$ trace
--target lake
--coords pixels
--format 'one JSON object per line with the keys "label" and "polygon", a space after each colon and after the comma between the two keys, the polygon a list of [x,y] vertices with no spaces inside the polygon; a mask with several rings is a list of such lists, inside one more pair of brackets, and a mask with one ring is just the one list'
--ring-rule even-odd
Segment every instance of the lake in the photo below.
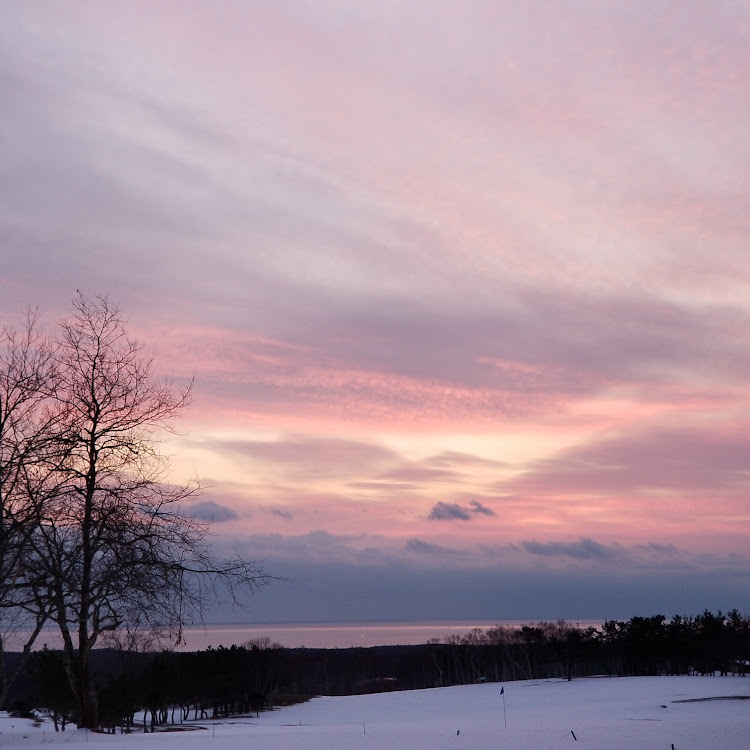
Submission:
{"label": "lake", "polygon": [[[180,650],[200,650],[210,646],[240,644],[259,637],[268,637],[271,641],[287,647],[333,648],[362,647],[385,645],[412,645],[425,643],[432,638],[443,639],[452,635],[463,635],[475,628],[485,630],[498,625],[517,627],[529,624],[529,621],[507,621],[384,622],[380,623],[289,623],[238,625],[208,625],[204,628],[189,628],[184,631],[184,644]],[[586,627],[590,626],[601,627],[601,620],[571,623]]]}
{"label": "lake", "polygon": [[443,638],[453,634],[464,634],[476,627],[486,629],[496,624],[484,622],[387,622],[383,623],[281,623],[242,625],[210,625],[205,628],[191,628],[184,631],[184,650],[197,650],[212,646],[238,644],[260,637],[267,637],[285,647],[338,648],[385,645],[408,645],[424,643],[433,637]]}
{"label": "lake", "polygon": [[[425,643],[432,638],[444,639],[453,635],[463,635],[475,628],[485,630],[498,625],[517,627],[529,624],[528,620],[506,620],[499,621],[380,622],[354,623],[286,623],[246,624],[212,624],[201,627],[186,628],[183,632],[183,643],[178,650],[189,651],[203,650],[209,647],[240,645],[252,639],[266,638],[285,647],[335,648],[366,647],[385,645],[413,645]],[[44,630],[36,641],[35,648],[41,648],[45,645],[54,649],[62,647],[59,633],[50,628]],[[7,651],[20,650],[22,643],[18,637],[10,637],[4,645]],[[601,621],[569,622],[584,627],[601,627]]]}

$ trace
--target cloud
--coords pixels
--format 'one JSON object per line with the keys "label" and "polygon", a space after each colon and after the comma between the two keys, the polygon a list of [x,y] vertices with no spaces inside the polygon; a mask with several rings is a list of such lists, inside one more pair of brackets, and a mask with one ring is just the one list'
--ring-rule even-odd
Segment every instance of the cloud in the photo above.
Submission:
{"label": "cloud", "polygon": [[707,608],[727,610],[737,605],[750,585],[750,561],[746,556],[697,554],[659,542],[628,546],[581,537],[575,540],[525,540],[519,544],[488,549],[439,536],[412,536],[401,542],[378,535],[342,535],[320,529],[301,535],[255,534],[221,542],[264,562],[267,572],[289,580],[264,588],[252,602],[261,619],[309,621],[312,613],[325,620],[390,619],[508,619],[507,601],[513,601],[512,618],[559,619],[621,618],[644,612],[697,613]]}
{"label": "cloud", "polygon": [[232,548],[242,551],[250,559],[266,559],[270,571],[273,566],[287,567],[290,563],[301,571],[310,565],[318,565],[334,563],[368,565],[385,563],[400,545],[384,536],[372,534],[350,534],[334,533],[321,528],[300,534],[264,533],[237,534],[231,539],[223,539],[221,545],[231,544]]}
{"label": "cloud", "polygon": [[318,565],[326,561],[364,565],[381,564],[400,569],[415,561],[403,553],[416,554],[430,561],[430,568],[438,570],[460,558],[465,569],[505,570],[509,575],[519,575],[526,571],[550,570],[543,561],[567,560],[586,564],[576,568],[582,570],[650,572],[655,575],[661,575],[693,572],[706,575],[718,573],[750,574],[750,557],[730,552],[719,554],[697,551],[659,542],[650,542],[628,545],[586,537],[570,540],[553,539],[549,540],[526,539],[516,543],[501,544],[475,543],[472,539],[437,533],[410,537],[405,541],[382,534],[368,533],[344,534],[322,529],[300,534],[272,533],[229,534],[220,542],[246,551],[250,558],[265,558],[284,565],[292,561],[303,570],[308,564]]}
{"label": "cloud", "polygon": [[467,453],[458,451],[447,450],[427,458],[427,463],[438,468],[461,467],[499,469],[507,467],[508,463],[498,460],[493,460]]}
{"label": "cloud", "polygon": [[420,555],[437,556],[443,558],[446,556],[454,556],[458,554],[457,550],[451,549],[444,546],[428,542],[415,538],[407,541],[404,548],[407,552],[411,552]]}
{"label": "cloud", "polygon": [[688,416],[683,414],[678,427],[670,424],[646,425],[611,435],[596,435],[591,441],[564,450],[556,455],[533,463],[528,470],[506,484],[499,484],[506,490],[525,493],[588,494],[634,493],[655,490],[688,496],[704,493],[745,493],[750,469],[750,454],[747,449],[747,425],[742,421],[734,423],[729,419],[718,425],[698,422],[691,424]]}
{"label": "cloud", "polygon": [[388,480],[393,480],[407,482],[412,485],[427,484],[434,482],[440,483],[453,482],[460,478],[456,472],[440,468],[431,468],[419,466],[399,466],[384,473],[381,478]]}
{"label": "cloud", "polygon": [[440,501],[433,506],[428,516],[428,520],[435,520],[439,521],[454,520],[469,521],[475,515],[494,516],[494,512],[476,500],[472,500],[466,505],[462,505]]}
{"label": "cloud", "polygon": [[651,543],[635,545],[635,549],[643,552],[654,559],[673,559],[680,554],[678,548],[673,544],[665,544],[655,543]]}
{"label": "cloud", "polygon": [[[480,556],[483,546],[527,539],[528,549],[494,556],[496,565],[617,561],[655,574],[714,563],[685,554],[744,550],[748,491],[749,265],[747,261],[748,90],[750,10],[741,4],[660,2],[655,10],[589,0],[550,11],[550,3],[430,3],[340,3],[234,3],[230,12],[208,10],[195,0],[124,4],[116,16],[89,1],[71,12],[26,2],[0,7],[0,237],[4,248],[0,314],[42,302],[47,320],[56,318],[76,287],[112,293],[165,374],[196,374],[195,403],[179,430],[194,435],[179,472],[230,478],[211,517],[261,506],[269,531],[292,530],[297,536],[256,540],[265,554],[346,567],[404,551],[404,538],[441,548],[447,537]],[[410,613],[431,599],[413,593],[430,578],[414,575],[415,588],[403,596]],[[221,535],[247,533],[246,525],[223,523]],[[487,573],[482,593],[490,600],[497,569]],[[539,15],[550,12],[549,32],[539,36]],[[357,600],[357,575],[348,572],[349,594]],[[333,539],[306,534],[323,526]]]}
{"label": "cloud", "polygon": [[234,439],[199,439],[191,442],[195,445],[230,458],[243,468],[250,465],[271,467],[288,481],[299,481],[329,477],[342,478],[354,476],[361,480],[362,475],[376,475],[401,460],[396,452],[372,442],[311,435],[287,435],[274,440]]}
{"label": "cloud", "polygon": [[361,481],[348,483],[348,487],[359,490],[372,491],[389,495],[396,493],[407,492],[413,490],[417,485],[413,482],[386,482],[377,480],[371,481]]}
{"label": "cloud", "polygon": [[494,516],[495,512],[491,509],[483,505],[477,500],[471,500],[469,504],[470,508],[473,513],[488,516]]}
{"label": "cloud", "polygon": [[667,572],[686,574],[690,571],[698,572],[710,570],[725,571],[738,568],[746,569],[750,561],[744,558],[740,559],[732,556],[717,556],[691,552],[685,549],[680,549],[676,545],[653,542],[642,543],[626,546],[616,543],[603,543],[587,537],[582,537],[573,541],[552,540],[541,542],[534,539],[521,541],[520,546],[528,554],[536,557],[565,559],[585,562],[589,565],[601,565],[610,570],[610,565],[615,564],[622,570],[642,571],[649,570],[664,576]]}
{"label": "cloud", "polygon": [[195,517],[211,522],[220,523],[228,521],[238,520],[240,516],[236,511],[229,507],[210,500],[193,502],[189,507]]}
{"label": "cloud", "polygon": [[[305,290],[313,313],[285,308],[283,328],[272,340],[237,336],[223,326],[216,330],[191,332],[192,345],[206,352],[197,366],[203,392],[224,409],[243,408],[281,414],[303,409],[313,418],[329,417],[351,422],[401,421],[406,413],[417,424],[429,422],[490,423],[500,418],[529,419],[618,388],[640,403],[684,398],[685,389],[712,394],[705,384],[709,378],[739,387],[750,361],[741,336],[726,336],[725,331],[739,331],[750,323],[750,314],[738,305],[713,305],[668,301],[631,292],[601,294],[553,286],[539,291],[516,285],[505,296],[505,307],[489,302],[483,310],[443,310],[442,303],[418,304],[411,300],[385,307],[380,299],[319,299],[316,290]],[[297,299],[299,293],[279,291],[279,297]]]}
{"label": "cloud", "polygon": [[574,542],[551,541],[542,543],[535,540],[522,541],[522,546],[528,553],[548,557],[570,557],[583,560],[598,560],[611,561],[621,556],[622,550],[616,545],[607,546],[588,538],[583,537]]}
{"label": "cloud", "polygon": [[441,521],[446,520],[458,520],[467,521],[471,519],[471,511],[465,507],[452,503],[446,503],[441,501],[435,504],[428,515],[428,519]]}
{"label": "cloud", "polygon": [[295,516],[291,511],[280,508],[272,507],[263,508],[272,515],[276,516],[285,520],[290,520]]}
{"label": "cloud", "polygon": [[[590,567],[578,569],[550,567],[545,570],[458,565],[456,556],[416,539],[403,550],[425,564],[421,565],[384,560],[366,563],[334,560],[303,564],[288,561],[268,570],[289,580],[265,586],[250,603],[257,619],[280,622],[309,622],[312,614],[327,621],[400,620],[471,620],[495,623],[515,619],[526,621],[566,619],[575,622],[583,620],[626,619],[637,614],[696,614],[705,610],[741,608],[750,594],[750,568],[745,564],[745,576],[717,575],[714,569],[674,570],[656,574],[654,568],[637,570]],[[247,613],[211,612],[217,622],[246,619]]]}

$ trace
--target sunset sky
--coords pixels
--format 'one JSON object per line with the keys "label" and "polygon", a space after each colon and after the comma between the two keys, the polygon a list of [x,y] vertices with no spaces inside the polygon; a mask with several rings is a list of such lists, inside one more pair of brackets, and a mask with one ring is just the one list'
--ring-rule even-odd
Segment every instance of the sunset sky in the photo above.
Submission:
{"label": "sunset sky", "polygon": [[25,305],[37,306],[49,328],[66,312],[77,289],[115,301],[162,373],[180,383],[195,374],[194,403],[169,442],[174,482],[198,477],[206,489],[195,511],[212,520],[216,546],[263,560],[270,573],[290,579],[265,588],[246,611],[213,613],[217,619],[255,621],[598,618],[750,607],[750,4],[733,0],[655,0],[648,2],[464,0],[147,0],[8,1],[0,7],[0,320],[11,324]]}

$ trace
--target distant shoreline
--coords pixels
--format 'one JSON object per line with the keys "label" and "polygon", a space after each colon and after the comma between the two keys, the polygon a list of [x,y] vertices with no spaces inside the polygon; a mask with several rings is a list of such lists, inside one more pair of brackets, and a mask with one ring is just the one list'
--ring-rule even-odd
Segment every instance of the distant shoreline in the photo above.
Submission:
{"label": "distant shoreline", "polygon": [[[329,622],[226,624],[214,624],[184,629],[183,634],[184,644],[180,650],[197,650],[211,646],[239,644],[255,638],[266,637],[284,647],[345,648],[364,646],[417,645],[425,643],[434,638],[442,639],[452,635],[463,635],[477,628],[485,631],[496,626],[519,627],[540,622],[531,620],[452,620],[446,621]],[[604,621],[565,621],[572,625],[600,627]]]}
{"label": "distant shoreline", "polygon": [[[463,635],[477,628],[485,631],[496,626],[517,627],[535,624],[543,620],[516,619],[510,620],[392,621],[342,622],[313,621],[302,623],[208,623],[204,626],[198,625],[183,629],[183,641],[177,650],[184,651],[197,651],[212,647],[238,645],[254,639],[265,638],[286,648],[342,648],[399,645],[417,645],[425,643],[434,638],[443,639],[450,636]],[[53,649],[61,647],[60,636],[54,629],[50,628],[40,633],[34,649],[41,649],[45,645]],[[569,625],[601,627],[603,620],[565,620]],[[6,651],[21,650],[20,639],[17,644],[11,641],[6,643]],[[107,645],[103,642],[97,645],[102,648]],[[553,623],[559,620],[546,620]]]}

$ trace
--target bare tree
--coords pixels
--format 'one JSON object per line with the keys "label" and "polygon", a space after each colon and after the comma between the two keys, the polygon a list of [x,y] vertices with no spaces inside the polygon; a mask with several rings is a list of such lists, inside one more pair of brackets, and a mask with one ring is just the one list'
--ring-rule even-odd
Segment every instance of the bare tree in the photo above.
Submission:
{"label": "bare tree", "polygon": [[167,462],[160,452],[160,439],[191,400],[191,385],[179,388],[154,376],[152,360],[143,355],[141,347],[127,336],[119,311],[103,296],[91,301],[80,295],[73,302],[73,316],[61,322],[55,357],[58,378],[54,398],[64,422],[58,429],[59,446],[53,471],[44,478],[44,500],[35,506],[38,512],[31,537],[39,575],[33,587],[36,601],[52,603],[50,616],[62,634],[65,668],[78,705],[78,726],[97,727],[98,719],[96,692],[90,668],[90,652],[104,635],[144,625],[167,631],[179,639],[183,625],[199,617],[216,595],[217,586],[232,593],[250,593],[269,579],[260,566],[242,559],[216,561],[207,542],[208,525],[185,511],[198,488],[194,486],[176,486],[166,481]]}
{"label": "bare tree", "polygon": [[6,641],[11,637],[22,644],[23,656],[28,654],[47,619],[48,609],[43,602],[37,600],[29,584],[37,572],[29,562],[30,544],[38,497],[34,488],[40,467],[48,462],[57,442],[59,419],[49,401],[55,384],[55,371],[52,347],[40,331],[36,311],[26,310],[20,328],[3,327],[0,332],[0,707],[4,703],[8,690],[23,666],[23,659],[18,660],[11,674],[6,673],[4,655]]}

